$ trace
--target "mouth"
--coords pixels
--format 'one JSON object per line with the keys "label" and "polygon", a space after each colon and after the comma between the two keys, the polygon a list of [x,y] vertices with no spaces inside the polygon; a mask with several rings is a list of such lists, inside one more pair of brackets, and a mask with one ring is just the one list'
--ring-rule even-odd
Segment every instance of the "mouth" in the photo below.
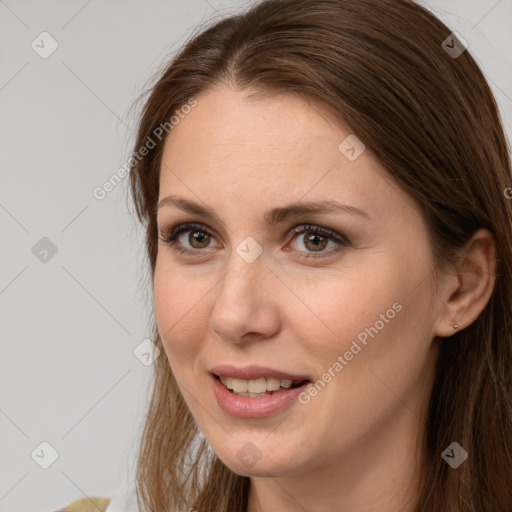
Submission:
{"label": "mouth", "polygon": [[285,392],[302,386],[310,381],[307,379],[296,380],[288,379],[282,379],[275,377],[262,377],[254,379],[244,379],[231,377],[220,374],[221,375],[212,374],[218,381],[224,385],[229,392],[240,397],[261,398],[275,394]]}
{"label": "mouth", "polygon": [[311,376],[304,374],[298,375],[267,367],[252,365],[241,367],[225,364],[210,369],[213,387],[213,392],[219,406],[229,415],[240,418],[264,418],[276,414],[281,413],[288,408],[298,404],[298,398],[311,383]]}

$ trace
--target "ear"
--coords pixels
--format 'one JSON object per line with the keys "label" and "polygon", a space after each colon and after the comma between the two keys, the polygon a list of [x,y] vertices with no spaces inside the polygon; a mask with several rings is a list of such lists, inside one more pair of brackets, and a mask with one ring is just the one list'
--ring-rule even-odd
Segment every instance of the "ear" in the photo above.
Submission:
{"label": "ear", "polygon": [[[496,259],[496,247],[494,237],[490,231],[484,228],[477,230],[461,251],[460,257],[456,266],[456,275],[451,274],[444,280],[440,299],[445,303],[441,305],[441,312],[436,326],[435,335],[442,337],[449,337],[474,322],[485,308],[491,296],[495,283]],[[458,328],[454,329],[454,324],[458,324]]]}

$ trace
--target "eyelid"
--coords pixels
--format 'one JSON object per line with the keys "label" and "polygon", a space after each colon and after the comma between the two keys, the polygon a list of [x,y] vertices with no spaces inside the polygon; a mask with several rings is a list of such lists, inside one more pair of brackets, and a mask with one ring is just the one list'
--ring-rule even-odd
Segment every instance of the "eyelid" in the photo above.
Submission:
{"label": "eyelid", "polygon": [[176,237],[183,232],[191,231],[195,230],[198,231],[202,231],[207,233],[211,236],[215,236],[210,228],[204,224],[196,222],[185,222],[176,225],[172,227],[169,234],[169,238],[173,238]]}
{"label": "eyelid", "polygon": [[[163,243],[170,246],[175,249],[178,249],[181,244],[177,244],[178,237],[183,233],[191,231],[201,231],[216,239],[216,236],[209,227],[204,224],[196,222],[184,222],[174,225],[167,233],[160,229],[158,239]],[[184,247],[180,247],[180,252],[198,253],[199,252],[206,252],[211,248],[203,249],[192,249]]]}
{"label": "eyelid", "polygon": [[302,233],[310,231],[313,232],[318,233],[337,242],[341,244],[347,245],[350,243],[347,237],[330,228],[325,227],[320,225],[312,224],[306,224],[302,223],[295,226],[288,231],[288,235],[293,235]]}

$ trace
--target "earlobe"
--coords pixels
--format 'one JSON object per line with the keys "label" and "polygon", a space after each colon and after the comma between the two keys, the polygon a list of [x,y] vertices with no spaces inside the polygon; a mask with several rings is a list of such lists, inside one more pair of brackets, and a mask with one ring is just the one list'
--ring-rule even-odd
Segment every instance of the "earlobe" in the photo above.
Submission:
{"label": "earlobe", "polygon": [[443,337],[448,337],[467,327],[475,321],[485,308],[492,294],[494,288],[496,275],[496,245],[493,235],[489,230],[482,228],[475,232],[472,237],[461,251],[461,255],[457,266],[457,274],[446,281],[439,299],[444,301],[435,331],[436,336]]}

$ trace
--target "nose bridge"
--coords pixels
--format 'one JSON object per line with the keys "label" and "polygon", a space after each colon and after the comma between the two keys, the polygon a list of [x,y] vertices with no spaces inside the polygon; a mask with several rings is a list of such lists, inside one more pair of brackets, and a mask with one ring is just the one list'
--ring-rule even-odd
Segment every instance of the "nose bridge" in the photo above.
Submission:
{"label": "nose bridge", "polygon": [[223,301],[234,302],[236,303],[240,301],[250,303],[258,301],[259,288],[261,291],[262,277],[265,272],[265,265],[261,256],[249,263],[234,250],[229,262],[229,267],[225,275],[220,284],[219,290],[217,294],[216,304]]}
{"label": "nose bridge", "polygon": [[266,281],[271,278],[271,273],[266,267],[264,260],[261,255],[249,262],[241,256],[234,250],[231,258],[229,267],[217,290],[215,301],[211,314],[211,328],[223,338],[233,340],[238,340],[247,332],[268,333],[276,323],[271,320],[273,315],[271,301],[272,299],[265,286]]}

